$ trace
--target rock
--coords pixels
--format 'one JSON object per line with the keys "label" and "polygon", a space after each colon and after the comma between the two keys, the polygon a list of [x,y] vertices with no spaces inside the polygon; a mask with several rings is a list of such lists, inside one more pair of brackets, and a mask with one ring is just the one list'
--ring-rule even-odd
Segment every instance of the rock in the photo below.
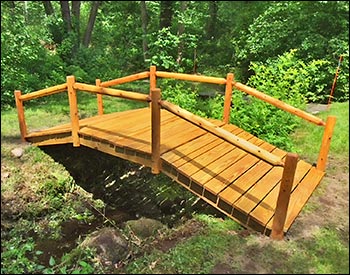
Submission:
{"label": "rock", "polygon": [[22,157],[22,156],[24,152],[25,151],[21,148],[13,148],[15,149],[11,150],[11,152],[14,157],[18,158]]}
{"label": "rock", "polygon": [[161,223],[160,221],[143,217],[137,220],[130,220],[126,222],[126,226],[136,235],[142,238],[146,238],[155,235],[159,229],[166,229],[166,226]]}
{"label": "rock", "polygon": [[82,242],[81,246],[84,247],[96,248],[98,256],[103,260],[105,264],[115,264],[121,261],[127,256],[128,252],[128,243],[125,237],[121,233],[121,232],[113,228],[106,227],[94,232],[89,236]]}

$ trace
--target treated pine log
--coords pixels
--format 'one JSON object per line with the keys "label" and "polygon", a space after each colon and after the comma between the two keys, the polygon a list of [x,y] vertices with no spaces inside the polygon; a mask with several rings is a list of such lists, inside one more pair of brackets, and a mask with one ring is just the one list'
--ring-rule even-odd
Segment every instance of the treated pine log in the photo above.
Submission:
{"label": "treated pine log", "polygon": [[336,117],[334,116],[328,116],[327,119],[325,128],[322,140],[320,151],[318,158],[317,166],[316,167],[318,170],[325,171],[326,165],[332,137],[336,121]]}
{"label": "treated pine log", "polygon": [[[101,94],[97,94],[97,99],[98,111],[98,115],[103,115],[104,112],[103,107],[103,101],[102,96]],[[96,86],[100,87],[101,85],[101,81],[100,79],[96,79]]]}
{"label": "treated pine log", "polygon": [[[150,89],[149,94],[152,99],[152,90],[156,88],[156,66],[150,66]],[[151,101],[150,103],[150,108],[151,106]]]}
{"label": "treated pine log", "polygon": [[202,128],[240,148],[266,161],[275,166],[284,166],[283,161],[278,157],[263,149],[262,149],[255,145],[217,126],[212,123],[181,108],[169,102],[160,100],[160,104],[161,106],[171,112]]}
{"label": "treated pine log", "polygon": [[23,142],[26,141],[25,138],[27,134],[27,130],[24,113],[23,101],[19,98],[21,98],[21,92],[20,90],[16,90],[14,93],[15,95],[15,99],[17,110],[18,117],[20,130],[21,135],[21,139]]}
{"label": "treated pine log", "polygon": [[62,84],[47,88],[30,93],[23,95],[19,98],[23,101],[26,101],[38,98],[45,96],[56,94],[66,90],[67,88],[67,83],[63,83],[65,84]]}
{"label": "treated pine log", "polygon": [[143,93],[131,92],[125,91],[111,88],[107,88],[99,87],[92,85],[81,83],[76,83],[78,82],[74,83],[74,89],[85,91],[93,93],[108,95],[116,97],[120,97],[122,98],[140,101],[145,101],[149,102],[151,100],[150,99],[149,95],[141,94]]}
{"label": "treated pine log", "polygon": [[152,173],[155,174],[159,174],[160,172],[160,125],[161,121],[160,114],[160,106],[159,102],[161,97],[161,91],[159,88],[155,88],[151,90],[152,101],[151,102],[151,125],[152,133],[151,148],[152,154],[151,158],[152,162]]}
{"label": "treated pine log", "polygon": [[293,153],[287,153],[284,170],[283,171],[279,193],[277,200],[277,204],[270,237],[275,240],[282,240],[284,237],[284,231],[283,231],[286,218],[292,188],[294,179],[295,172],[298,160],[298,155]]}
{"label": "treated pine log", "polygon": [[232,84],[234,77],[235,76],[231,73],[228,73],[226,79],[225,96],[224,107],[223,116],[223,120],[226,124],[229,123],[230,115],[230,111],[232,99]]}
{"label": "treated pine log", "polygon": [[222,78],[212,77],[203,76],[186,74],[178,73],[174,73],[159,71],[157,71],[156,74],[157,77],[168,78],[172,78],[182,80],[191,81],[208,83],[217,84],[226,84],[226,79]]}
{"label": "treated pine log", "polygon": [[108,87],[121,84],[138,80],[146,78],[150,77],[149,76],[149,72],[145,71],[147,72],[143,72],[116,79],[108,81],[102,82],[100,86],[103,87]]}
{"label": "treated pine log", "polygon": [[80,145],[80,141],[78,133],[79,131],[79,119],[77,101],[76,89],[74,88],[75,82],[75,77],[73,76],[67,76],[67,84],[69,101],[70,109],[70,113],[72,129],[72,134],[73,146],[75,147],[79,147]]}
{"label": "treated pine log", "polygon": [[290,113],[291,113],[304,119],[315,124],[320,126],[324,126],[325,122],[321,119],[308,113],[301,110],[270,96],[263,93],[255,89],[238,82],[233,82],[233,86],[239,90],[247,93],[262,100]]}

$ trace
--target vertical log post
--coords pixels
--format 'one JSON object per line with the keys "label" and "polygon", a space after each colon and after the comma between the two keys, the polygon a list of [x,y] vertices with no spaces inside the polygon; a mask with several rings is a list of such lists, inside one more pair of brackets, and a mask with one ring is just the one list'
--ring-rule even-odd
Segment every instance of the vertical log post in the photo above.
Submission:
{"label": "vertical log post", "polygon": [[[103,115],[104,111],[103,109],[103,105],[102,94],[97,94],[97,99],[98,111],[98,115]],[[96,79],[95,85],[99,87],[100,87],[101,81],[100,79]]]}
{"label": "vertical log post", "polygon": [[336,121],[336,117],[334,116],[328,116],[327,119],[323,136],[319,155],[316,168],[321,171],[325,171],[326,165],[332,137]]}
{"label": "vertical log post", "polygon": [[21,135],[21,139],[24,143],[25,141],[25,137],[27,134],[27,129],[24,115],[24,111],[23,102],[20,98],[21,96],[21,92],[20,90],[16,90],[14,93],[15,95],[15,99],[17,110],[18,117],[20,130]]}
{"label": "vertical log post", "polygon": [[79,130],[79,120],[77,102],[77,98],[76,89],[74,89],[75,77],[73,76],[67,76],[67,87],[69,99],[70,111],[71,122],[72,132],[73,146],[76,147],[80,146],[80,141],[78,132]]}
{"label": "vertical log post", "polygon": [[[154,65],[150,66],[150,96],[152,99],[152,90],[156,88],[156,66],[152,66]],[[151,107],[151,102],[150,105]]]}
{"label": "vertical log post", "polygon": [[294,177],[298,159],[298,155],[293,153],[287,153],[286,159],[279,191],[273,223],[272,227],[272,231],[270,237],[275,240],[282,240],[284,237],[284,226],[287,214],[291,191],[293,185]]}
{"label": "vertical log post", "polygon": [[152,173],[155,174],[159,174],[160,172],[160,119],[161,121],[160,114],[160,106],[159,102],[161,98],[161,91],[159,88],[158,88],[151,89],[151,124],[152,134],[151,139],[152,145],[151,143],[152,149],[151,147],[152,153],[151,159],[152,163]]}
{"label": "vertical log post", "polygon": [[227,124],[229,123],[230,115],[230,111],[232,99],[232,82],[234,78],[234,76],[232,73],[228,73],[226,78],[225,95],[224,107],[223,118],[224,123]]}

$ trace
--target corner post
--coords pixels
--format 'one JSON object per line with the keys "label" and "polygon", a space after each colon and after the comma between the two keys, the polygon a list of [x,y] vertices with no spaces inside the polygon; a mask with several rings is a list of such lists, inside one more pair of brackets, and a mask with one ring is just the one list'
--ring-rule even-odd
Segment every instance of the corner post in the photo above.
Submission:
{"label": "corner post", "polygon": [[21,98],[21,92],[20,90],[16,90],[14,93],[15,95],[15,99],[17,110],[18,117],[21,136],[21,138],[22,142],[26,142],[25,137],[27,134],[27,130],[24,113],[23,101],[19,98]]}
{"label": "corner post", "polygon": [[73,146],[75,147],[79,147],[80,145],[80,141],[78,132],[79,130],[79,118],[78,113],[77,100],[76,89],[74,89],[75,80],[75,76],[67,76],[67,87],[69,100],[70,110],[71,123],[72,131]]}
{"label": "corner post", "polygon": [[234,78],[234,76],[232,73],[228,73],[226,78],[225,95],[224,107],[223,116],[223,121],[225,124],[229,123],[230,115],[230,111],[232,99],[232,82]]}
{"label": "corner post", "polygon": [[328,155],[330,147],[331,140],[333,133],[336,121],[336,117],[334,116],[328,116],[327,119],[323,136],[320,151],[318,158],[317,165],[316,167],[318,170],[325,171]]}
{"label": "corner post", "polygon": [[161,98],[161,90],[158,88],[153,88],[155,89],[151,89],[151,127],[152,131],[151,142],[151,150],[152,154],[151,158],[152,164],[152,173],[155,174],[159,174],[160,172],[160,114],[160,106],[159,102]]}
{"label": "corner post", "polygon": [[295,172],[298,160],[298,155],[294,153],[287,153],[286,159],[284,168],[278,196],[277,201],[275,213],[273,220],[272,231],[270,237],[275,240],[282,240],[284,237],[284,226],[287,214],[288,207],[292,188],[294,179]]}
{"label": "corner post", "polygon": [[[103,115],[104,111],[103,109],[103,105],[102,94],[97,94],[97,99],[98,111],[98,115]],[[101,81],[100,79],[96,79],[95,83],[96,83],[95,85],[99,87],[100,87]]]}

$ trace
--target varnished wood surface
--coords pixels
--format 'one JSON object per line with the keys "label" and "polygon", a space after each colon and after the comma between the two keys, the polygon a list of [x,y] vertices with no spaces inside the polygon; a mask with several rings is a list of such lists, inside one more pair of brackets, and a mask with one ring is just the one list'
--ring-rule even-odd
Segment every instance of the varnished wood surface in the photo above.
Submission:
{"label": "varnished wood surface", "polygon": [[[269,235],[271,230],[283,171],[283,167],[274,166],[214,135],[167,111],[162,108],[160,123],[160,170],[184,187],[244,226]],[[100,115],[79,120],[79,132],[80,144],[119,157],[144,165],[151,167],[151,108],[143,108],[116,113]],[[303,160],[299,158],[293,183],[284,231],[287,232],[314,191],[323,178],[324,173]],[[31,133],[26,136],[27,140],[35,145],[50,145],[66,143],[72,143],[71,128],[70,123]],[[234,125],[225,124],[221,121],[210,119],[210,122],[282,159],[286,157],[286,152],[250,134]]]}

